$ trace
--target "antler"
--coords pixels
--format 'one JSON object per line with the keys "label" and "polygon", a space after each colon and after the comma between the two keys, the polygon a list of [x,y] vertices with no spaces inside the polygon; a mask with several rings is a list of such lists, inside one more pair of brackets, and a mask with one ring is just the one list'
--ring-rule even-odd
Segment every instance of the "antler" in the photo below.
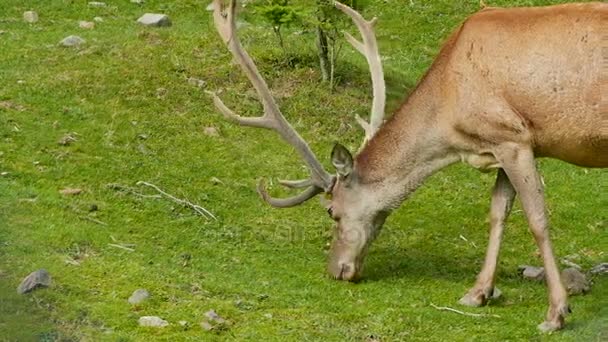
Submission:
{"label": "antler", "polygon": [[344,32],[345,37],[352,46],[365,56],[369,65],[371,74],[373,91],[373,99],[370,119],[369,123],[357,115],[356,119],[365,131],[365,139],[363,145],[373,137],[382,124],[384,115],[386,100],[385,84],[383,70],[379,53],[377,41],[373,29],[377,19],[375,16],[371,21],[366,21],[359,13],[348,6],[336,1],[334,3],[335,7],[342,11],[350,17],[358,28],[362,37],[362,43],[347,32]]}
{"label": "antler", "polygon": [[228,108],[215,93],[211,93],[216,107],[226,118],[241,125],[275,130],[285,141],[292,145],[306,163],[311,175],[310,179],[299,181],[279,181],[282,185],[292,188],[308,188],[304,192],[290,198],[280,199],[271,197],[267,192],[263,180],[259,182],[257,189],[259,193],[266,202],[273,206],[282,208],[296,206],[322,192],[330,192],[333,178],[321,165],[308,145],[286,120],[274,100],[267,85],[248,53],[244,50],[236,33],[235,15],[236,11],[236,0],[231,0],[227,13],[222,13],[221,0],[214,0],[214,19],[216,28],[218,32],[254,87],[263,105],[264,115],[260,117],[241,117]]}

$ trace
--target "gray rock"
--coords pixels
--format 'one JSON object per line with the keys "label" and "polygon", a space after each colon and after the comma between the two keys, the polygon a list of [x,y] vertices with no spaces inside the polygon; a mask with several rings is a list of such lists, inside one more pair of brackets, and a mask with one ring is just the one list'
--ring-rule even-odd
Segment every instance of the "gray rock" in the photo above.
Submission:
{"label": "gray rock", "polygon": [[169,325],[169,323],[159,317],[155,316],[143,316],[139,318],[138,322],[140,326],[149,327],[165,327]]}
{"label": "gray rock", "polygon": [[590,284],[585,275],[576,268],[575,267],[571,267],[563,270],[561,275],[563,284],[570,295],[574,295],[586,293],[590,290]]}
{"label": "gray rock", "polygon": [[95,22],[102,22],[105,20],[101,17],[97,16],[98,17],[94,17],[93,20]]}
{"label": "gray rock", "polygon": [[83,29],[93,29],[95,27],[95,23],[94,22],[86,21],[79,21],[79,27]]}
{"label": "gray rock", "polygon": [[29,274],[21,283],[17,289],[18,294],[24,294],[32,291],[38,288],[42,287],[46,287],[50,286],[51,282],[51,276],[45,269],[41,269],[36,271]]}
{"label": "gray rock", "polygon": [[200,325],[204,330],[209,331],[213,330],[214,329],[213,325],[206,321],[204,321],[200,323]]}
{"label": "gray rock", "polygon": [[219,134],[219,130],[216,127],[210,126],[208,127],[204,127],[203,132],[206,136],[213,137],[217,137],[221,134]]}
{"label": "gray rock", "polygon": [[67,47],[73,47],[78,46],[85,43],[86,41],[82,38],[78,36],[74,35],[71,35],[67,37],[60,41],[60,45]]}
{"label": "gray rock", "polygon": [[210,310],[204,314],[206,318],[210,321],[216,322],[216,323],[220,324],[224,324],[226,321],[221,317],[213,310]]}
{"label": "gray rock", "polygon": [[150,293],[145,289],[136,289],[128,299],[128,302],[135,305],[140,304],[150,297]]}
{"label": "gray rock", "polygon": [[172,25],[171,21],[168,16],[164,14],[146,13],[137,20],[137,22],[143,25],[149,26],[162,27],[167,27]]}
{"label": "gray rock", "polygon": [[92,7],[105,7],[106,5],[106,3],[102,2],[92,1],[94,2],[89,2],[88,5]]}
{"label": "gray rock", "polygon": [[37,22],[39,18],[37,12],[33,11],[27,11],[23,13],[23,20],[28,23],[35,23]]}
{"label": "gray rock", "polygon": [[591,268],[589,272],[594,275],[601,274],[608,274],[608,263],[601,263]]}
{"label": "gray rock", "polygon": [[526,265],[521,265],[523,266],[519,266],[519,270],[523,277],[527,279],[538,281],[540,281],[544,280],[545,276],[545,272],[543,267],[538,267]]}
{"label": "gray rock", "polygon": [[205,88],[206,84],[207,83],[203,80],[198,78],[193,77],[189,77],[187,80],[188,84],[195,86],[202,89],[203,88]]}

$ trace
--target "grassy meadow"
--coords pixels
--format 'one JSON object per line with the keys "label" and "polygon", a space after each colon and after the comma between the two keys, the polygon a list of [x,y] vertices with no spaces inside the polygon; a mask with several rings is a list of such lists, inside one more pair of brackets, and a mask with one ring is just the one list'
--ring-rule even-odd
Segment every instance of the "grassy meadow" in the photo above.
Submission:
{"label": "grassy meadow", "polygon": [[[263,204],[254,188],[260,176],[271,182],[306,176],[306,169],[290,147],[269,132],[232,125],[222,119],[203,90],[221,90],[227,104],[243,115],[257,115],[261,109],[247,80],[234,64],[213,28],[206,1],[182,0],[171,1],[147,0],[141,6],[125,0],[106,0],[106,7],[91,7],[84,0],[0,0],[0,341],[521,341],[608,341],[608,278],[596,277],[590,294],[570,298],[573,312],[564,331],[545,336],[536,330],[547,309],[546,286],[519,278],[518,264],[542,264],[518,203],[507,225],[497,283],[504,297],[483,308],[461,308],[456,302],[473,284],[482,262],[487,241],[489,197],[495,174],[482,174],[461,164],[437,173],[390,217],[367,258],[364,279],[356,284],[331,280],[324,270],[332,223],[317,199],[293,209],[277,210]],[[243,44],[252,54],[287,117],[329,169],[329,150],[336,140],[356,151],[363,136],[353,117],[367,115],[371,103],[367,64],[351,47],[344,44],[337,71],[338,84],[332,93],[319,79],[313,32],[296,27],[284,29],[287,57],[278,45],[271,29],[246,8],[241,33]],[[395,109],[430,65],[444,38],[468,15],[479,9],[479,1],[369,0],[363,10],[365,17],[378,16],[377,32],[388,85],[389,112]],[[541,160],[556,254],[570,259],[586,268],[608,260],[606,171],[580,168],[552,160]],[[54,277],[52,287],[19,296],[15,289],[27,274],[43,267]],[[152,183],[167,192],[208,209],[218,220],[206,219],[139,184],[139,180]],[[174,25],[165,29],[138,26],[136,19],[145,12],[168,14]],[[207,332],[199,324],[211,308],[228,322]],[[561,0],[491,0],[486,3],[499,6],[553,4]],[[138,327],[139,316],[154,315],[171,322],[166,328]],[[130,305],[126,300],[138,287],[149,290],[152,297],[141,305]],[[75,48],[60,47],[57,42],[71,34],[80,35],[87,43]],[[498,317],[471,317],[434,309],[431,304]],[[79,29],[79,21],[96,17],[104,19],[91,30]],[[21,19],[26,10],[37,10],[41,19],[32,25]],[[83,189],[79,195],[61,195],[65,188]],[[193,77],[205,81],[203,88],[187,80]],[[277,185],[272,194],[287,194]]]}

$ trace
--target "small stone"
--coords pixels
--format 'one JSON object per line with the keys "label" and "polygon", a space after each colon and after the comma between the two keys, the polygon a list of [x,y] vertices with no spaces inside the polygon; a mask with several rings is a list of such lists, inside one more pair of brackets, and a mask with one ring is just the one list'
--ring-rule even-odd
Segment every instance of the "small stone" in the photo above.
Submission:
{"label": "small stone", "polygon": [[77,141],[77,137],[76,139],[72,134],[65,134],[58,142],[58,144],[64,146],[68,146],[72,144],[70,143]]}
{"label": "small stone", "polygon": [[200,325],[204,330],[209,331],[213,330],[214,327],[208,322],[206,321],[204,321],[200,323]]}
{"label": "small stone", "polygon": [[135,4],[140,5],[144,4],[145,1],[143,0],[130,0],[131,3]]}
{"label": "small stone", "polygon": [[544,280],[545,276],[544,268],[542,267],[538,267],[526,265],[521,265],[523,266],[519,266],[519,270],[523,277],[530,280],[540,281]]}
{"label": "small stone", "polygon": [[9,175],[10,173],[6,171],[2,172],[0,172],[0,176],[5,177]]}
{"label": "small stone", "polygon": [[137,20],[137,22],[143,25],[149,26],[162,27],[167,27],[172,25],[171,21],[168,16],[164,14],[146,13]]}
{"label": "small stone", "polygon": [[71,47],[78,46],[85,43],[86,41],[82,38],[78,36],[74,35],[71,35],[67,37],[60,41],[60,45],[67,47]]}
{"label": "small stone", "polygon": [[224,182],[223,181],[216,177],[211,177],[210,180],[211,183],[215,185],[219,185],[222,184],[223,186]]}
{"label": "small stone", "polygon": [[155,316],[141,316],[138,321],[140,326],[149,327],[165,327],[169,325],[169,323],[159,317]]}
{"label": "small stone", "polygon": [[211,127],[206,127],[203,129],[203,133],[208,136],[213,137],[218,137],[219,135],[219,130],[215,127],[209,126]]}
{"label": "small stone", "polygon": [[86,21],[79,21],[79,27],[83,29],[93,29],[95,27],[95,23],[94,22]]}
{"label": "small stone", "polygon": [[35,23],[37,22],[39,18],[37,12],[33,11],[27,11],[23,13],[23,20],[28,23]]}
{"label": "small stone", "polygon": [[84,191],[83,190],[78,188],[64,188],[66,189],[59,190],[60,194],[67,196],[79,195],[80,194]]}
{"label": "small stone", "polygon": [[180,320],[178,323],[180,326],[185,327],[189,325],[189,322],[184,320]]}
{"label": "small stone", "polygon": [[263,315],[264,317],[268,319],[272,319],[273,317],[274,316],[270,313],[267,313]]}
{"label": "small stone", "polygon": [[92,7],[105,7],[106,5],[106,3],[102,2],[92,1],[94,2],[89,2],[88,5]]}
{"label": "small stone", "polygon": [[206,82],[204,80],[193,77],[189,77],[187,80],[187,82],[191,85],[195,86],[202,89],[203,88],[206,86]]}
{"label": "small stone", "polygon": [[36,271],[29,274],[21,283],[17,289],[18,294],[24,294],[32,291],[38,288],[42,287],[46,287],[50,286],[51,282],[51,276],[45,269],[41,269]]}
{"label": "small stone", "polygon": [[128,303],[135,305],[140,304],[150,297],[150,296],[149,292],[145,289],[136,289],[128,299]]}
{"label": "small stone", "polygon": [[569,295],[584,294],[590,290],[590,286],[589,282],[584,274],[574,267],[570,267],[563,270],[561,275],[562,277],[562,281],[567,290]]}
{"label": "small stone", "polygon": [[224,324],[226,321],[221,317],[213,310],[210,310],[204,314],[207,319],[209,319],[209,321],[213,321],[219,324]]}
{"label": "small stone", "polygon": [[600,274],[608,274],[608,263],[602,263],[595,266],[589,271],[590,273],[595,275]]}
{"label": "small stone", "polygon": [[99,22],[97,23],[102,22],[105,20],[101,17],[97,16],[98,17],[94,17],[93,20],[95,22]]}

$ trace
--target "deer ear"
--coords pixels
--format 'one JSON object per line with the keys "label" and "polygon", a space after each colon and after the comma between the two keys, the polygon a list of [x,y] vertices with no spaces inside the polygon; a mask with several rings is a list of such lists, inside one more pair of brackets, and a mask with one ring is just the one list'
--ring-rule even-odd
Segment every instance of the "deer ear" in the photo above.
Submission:
{"label": "deer ear", "polygon": [[333,165],[336,169],[337,172],[340,177],[346,177],[352,172],[353,168],[353,158],[350,152],[343,146],[338,143],[334,145],[331,155],[331,160]]}

